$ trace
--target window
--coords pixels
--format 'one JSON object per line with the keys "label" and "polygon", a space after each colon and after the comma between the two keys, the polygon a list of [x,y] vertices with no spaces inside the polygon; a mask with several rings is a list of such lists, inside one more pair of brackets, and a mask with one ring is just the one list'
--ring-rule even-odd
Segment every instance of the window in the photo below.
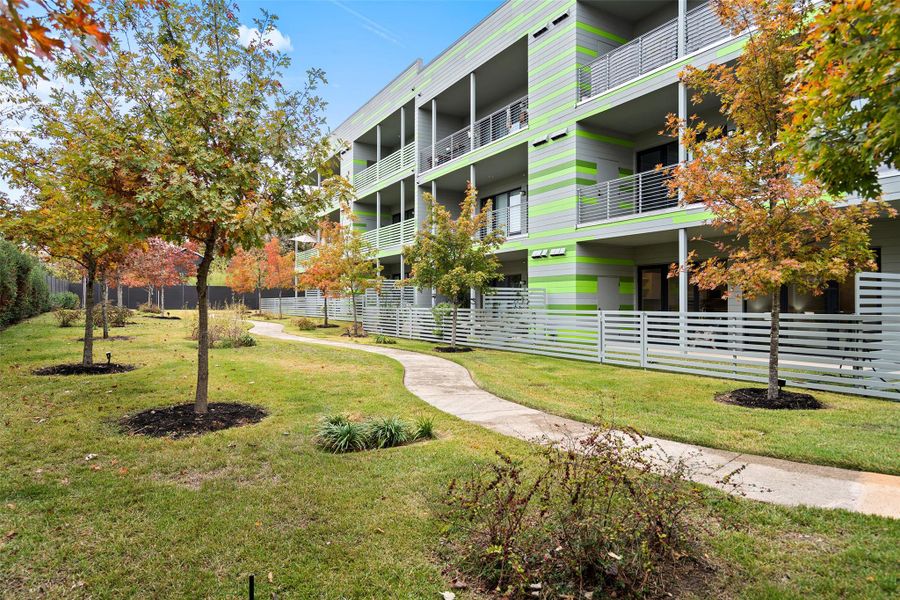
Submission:
{"label": "window", "polygon": [[492,198],[484,198],[481,203],[482,208],[491,200],[493,213],[488,227],[501,229],[508,235],[518,235],[523,233],[523,193],[522,188],[497,194]]}
{"label": "window", "polygon": [[652,171],[659,165],[667,166],[678,163],[678,151],[677,142],[673,141],[665,144],[640,151],[636,153],[636,172]]}
{"label": "window", "polygon": [[[403,220],[406,220],[414,218],[415,214],[414,208],[410,208],[405,211]],[[399,223],[401,220],[400,216],[401,216],[399,212],[392,214],[392,218],[391,223],[394,224]]]}

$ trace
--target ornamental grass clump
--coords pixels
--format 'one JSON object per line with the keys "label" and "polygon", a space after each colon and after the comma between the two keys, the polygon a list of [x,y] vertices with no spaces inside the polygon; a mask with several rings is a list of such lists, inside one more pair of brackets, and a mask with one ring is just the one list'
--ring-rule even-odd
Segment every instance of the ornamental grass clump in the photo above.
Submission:
{"label": "ornamental grass clump", "polygon": [[319,448],[335,453],[344,453],[364,450],[383,449],[406,445],[418,441],[435,438],[433,420],[429,418],[418,419],[412,426],[397,416],[385,417],[362,421],[356,420],[342,414],[328,415],[320,421],[314,440]]}
{"label": "ornamental grass clump", "polygon": [[705,510],[699,489],[686,482],[686,465],[680,461],[658,464],[647,457],[638,435],[605,430],[568,444],[566,449],[550,446],[535,450],[531,460],[518,461],[498,452],[499,460],[485,467],[471,479],[452,482],[442,504],[445,548],[454,567],[487,590],[495,590],[507,598],[546,597],[654,597],[672,594],[687,579],[709,571],[704,552],[711,515]]}
{"label": "ornamental grass clump", "polygon": [[369,438],[368,428],[366,424],[352,421],[342,416],[325,418],[319,426],[316,436],[316,442],[319,447],[333,453],[344,453],[364,450],[368,448]]}
{"label": "ornamental grass clump", "polygon": [[412,437],[409,426],[397,416],[377,419],[369,425],[369,446],[375,448],[387,448],[400,446],[408,442]]}

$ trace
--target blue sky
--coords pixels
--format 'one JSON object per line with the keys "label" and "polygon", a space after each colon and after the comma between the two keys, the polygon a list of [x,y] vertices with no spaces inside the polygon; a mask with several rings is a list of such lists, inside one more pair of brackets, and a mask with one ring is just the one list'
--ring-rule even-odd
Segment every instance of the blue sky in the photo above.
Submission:
{"label": "blue sky", "polygon": [[414,60],[421,57],[427,63],[502,3],[502,0],[284,0],[250,1],[238,0],[241,22],[252,28],[252,19],[263,9],[279,16],[278,29],[290,42],[289,54],[293,62],[285,81],[288,85],[300,83],[307,68],[312,66],[324,69],[330,84],[321,92],[329,104],[327,111],[328,124],[333,129]]}

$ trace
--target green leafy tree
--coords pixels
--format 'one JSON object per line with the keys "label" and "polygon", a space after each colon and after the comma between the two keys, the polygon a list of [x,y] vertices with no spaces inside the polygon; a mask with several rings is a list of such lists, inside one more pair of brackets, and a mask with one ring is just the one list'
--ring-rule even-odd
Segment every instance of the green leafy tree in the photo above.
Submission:
{"label": "green leafy tree", "polygon": [[361,329],[358,318],[357,299],[369,287],[380,289],[382,278],[380,274],[381,266],[377,260],[377,250],[369,241],[365,239],[361,230],[353,226],[355,218],[348,204],[344,211],[348,226],[342,228],[340,239],[341,248],[339,254],[339,275],[340,289],[350,297],[352,306],[353,323],[352,336],[362,335]]}
{"label": "green leafy tree", "polygon": [[[703,203],[712,215],[711,225],[727,237],[714,243],[719,254],[691,268],[691,281],[704,290],[727,286],[748,298],[769,297],[772,309],[767,399],[772,403],[779,398],[778,373],[779,304],[781,286],[790,285],[819,295],[831,280],[843,281],[860,269],[872,266],[874,256],[869,244],[870,221],[887,207],[881,202],[865,202],[842,206],[823,192],[817,181],[802,179],[793,160],[780,151],[779,141],[788,123],[789,75],[793,72],[806,21],[805,7],[792,0],[722,0],[716,5],[722,20],[735,32],[752,30],[744,52],[733,65],[713,65],[703,70],[689,67],[680,76],[697,94],[693,101],[700,102],[704,94],[713,94],[721,100],[721,114],[737,129],[726,135],[721,127],[711,127],[701,121],[681,122],[671,114],[667,125],[672,136],[682,131],[684,145],[693,159],[675,169],[670,185],[672,193],[682,192],[684,204]],[[678,275],[678,266],[673,264],[672,275]],[[693,252],[688,262],[697,260]]]}
{"label": "green leafy tree", "polygon": [[897,63],[900,50],[900,9],[895,1],[833,0],[817,12],[803,39],[798,71],[793,77],[794,84],[790,108],[793,114],[788,132],[786,154],[800,163],[800,168],[814,175],[832,194],[857,192],[873,198],[881,193],[877,170],[884,164],[900,169],[900,70]]}
{"label": "green leafy tree", "polygon": [[324,326],[328,328],[328,299],[339,296],[341,289],[341,272],[342,244],[343,236],[341,223],[326,220],[319,223],[318,230],[319,240],[316,246],[316,252],[302,263],[302,272],[298,278],[298,285],[305,289],[315,289],[321,293],[324,301]]}
{"label": "green leafy tree", "polygon": [[458,310],[473,289],[483,293],[499,275],[501,266],[494,252],[506,241],[502,230],[495,229],[484,234],[490,221],[491,205],[490,201],[478,213],[476,188],[468,184],[464,201],[460,204],[460,216],[454,220],[448,210],[441,205],[429,193],[424,195],[428,213],[412,244],[404,249],[404,258],[411,267],[409,283],[420,289],[433,289],[447,298],[452,308],[451,348],[456,349]]}
{"label": "green leafy tree", "polygon": [[203,0],[190,3],[172,0],[155,9],[126,2],[115,3],[106,15],[115,35],[108,52],[70,70],[85,81],[87,101],[78,123],[96,134],[87,145],[104,159],[95,163],[97,188],[115,185],[126,199],[115,203],[98,198],[98,205],[118,228],[179,243],[195,242],[200,257],[196,278],[198,298],[198,363],[194,405],[196,414],[207,413],[209,376],[208,275],[216,257],[230,258],[239,246],[246,249],[261,247],[269,235],[303,230],[328,199],[326,186],[314,188],[303,185],[331,154],[324,132],[323,103],[315,91],[324,78],[321,70],[311,69],[297,91],[287,89],[281,79],[291,60],[266,40],[275,25],[275,17],[265,13],[254,22],[260,34],[245,47],[239,40],[237,8],[221,0]]}

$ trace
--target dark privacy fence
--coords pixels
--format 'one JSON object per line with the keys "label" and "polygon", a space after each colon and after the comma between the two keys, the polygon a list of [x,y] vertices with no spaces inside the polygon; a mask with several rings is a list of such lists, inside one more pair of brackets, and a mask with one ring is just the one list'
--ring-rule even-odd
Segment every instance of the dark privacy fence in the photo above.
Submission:
{"label": "dark privacy fence", "polygon": [[[256,293],[236,293],[226,286],[208,286],[208,297],[210,306],[214,308],[222,308],[226,303],[241,302],[252,310],[258,310],[258,298]],[[192,285],[185,284],[177,286],[169,286],[164,289],[164,305],[167,310],[185,309],[195,309],[197,305],[197,289]],[[122,291],[122,302],[126,307],[134,309],[148,301],[148,290],[144,288],[138,288],[123,286]],[[81,298],[83,291],[82,282],[68,284],[68,289]],[[94,294],[97,303],[101,300],[103,295],[102,286],[96,284]],[[109,298],[113,305],[117,303],[117,290],[112,288],[109,291]],[[263,297],[277,297],[278,290],[267,290],[263,292]],[[285,290],[281,293],[286,297],[293,297],[293,290]],[[158,292],[154,289],[153,302],[158,304]]]}

